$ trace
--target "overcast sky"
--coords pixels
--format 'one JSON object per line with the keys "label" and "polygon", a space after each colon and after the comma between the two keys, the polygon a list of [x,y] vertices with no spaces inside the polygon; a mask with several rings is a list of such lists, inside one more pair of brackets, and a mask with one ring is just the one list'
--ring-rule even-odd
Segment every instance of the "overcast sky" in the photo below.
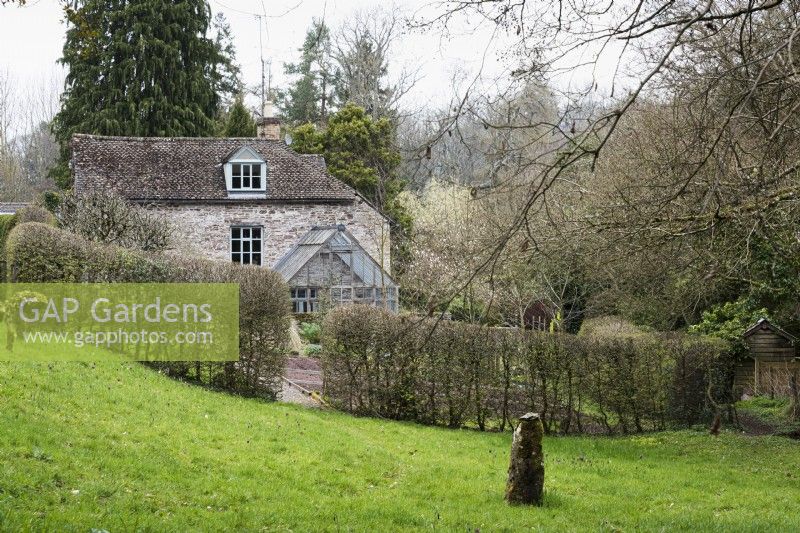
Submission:
{"label": "overcast sky", "polygon": [[[261,0],[210,0],[211,11],[224,13],[234,33],[238,59],[242,66],[244,81],[249,85],[260,84],[261,68],[260,55],[271,61],[274,84],[279,86],[286,82],[282,64],[296,60],[306,31],[314,18],[324,18],[333,28],[356,11],[387,4],[383,2],[362,0],[263,0],[263,10]],[[403,103],[411,107],[423,103],[446,104],[452,93],[451,79],[457,71],[466,79],[481,70],[489,78],[500,76],[506,70],[496,51],[500,43],[489,46],[491,35],[488,28],[472,32],[462,28],[446,39],[433,33],[406,32],[396,47],[393,64],[395,75],[402,67],[419,71],[419,81]],[[29,0],[25,7],[0,7],[0,71],[7,71],[21,87],[54,77],[63,79],[63,69],[55,63],[61,54],[65,29],[59,0]],[[410,0],[402,3],[402,11],[408,15],[432,12],[428,0]],[[256,18],[265,11],[268,17]]]}

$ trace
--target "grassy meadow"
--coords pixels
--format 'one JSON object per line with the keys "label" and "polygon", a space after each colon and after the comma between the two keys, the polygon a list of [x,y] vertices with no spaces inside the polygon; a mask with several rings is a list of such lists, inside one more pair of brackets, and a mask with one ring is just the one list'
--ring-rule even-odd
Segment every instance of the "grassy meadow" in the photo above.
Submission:
{"label": "grassy meadow", "polygon": [[800,442],[778,437],[747,437],[727,431],[715,439],[704,432],[681,431],[616,438],[546,438],[545,506],[541,508],[509,507],[502,501],[511,435],[439,429],[233,397],[173,381],[136,363],[0,363],[0,530],[121,531],[191,531],[208,530],[277,531],[454,530],[458,531],[583,530],[684,530],[753,531],[800,530]]}

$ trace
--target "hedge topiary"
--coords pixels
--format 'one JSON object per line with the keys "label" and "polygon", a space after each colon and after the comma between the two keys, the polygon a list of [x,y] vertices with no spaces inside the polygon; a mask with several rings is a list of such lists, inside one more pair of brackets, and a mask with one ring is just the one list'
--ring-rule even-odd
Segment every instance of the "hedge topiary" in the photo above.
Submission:
{"label": "hedge topiary", "polygon": [[4,249],[9,234],[16,224],[17,223],[17,219],[15,215],[0,215],[0,247]]}
{"label": "hedge topiary", "polygon": [[326,394],[332,403],[350,412],[456,427],[463,426],[504,429],[520,414],[530,411],[539,412],[547,432],[575,433],[592,432],[638,432],[661,429],[671,425],[686,425],[707,419],[715,407],[708,397],[709,384],[713,387],[725,345],[698,336],[644,333],[615,336],[580,336],[503,328],[490,328],[467,323],[403,317],[365,306],[354,305],[330,311],[323,324],[322,359]]}
{"label": "hedge topiary", "polygon": [[25,223],[14,228],[8,239],[6,256],[10,280],[16,282],[224,282],[240,284],[240,360],[236,363],[161,363],[155,364],[171,374],[240,393],[275,398],[280,386],[280,380],[285,364],[285,353],[291,309],[288,286],[278,274],[270,270],[252,266],[238,265],[199,259],[189,259],[132,250],[89,241],[75,234],[40,223]]}

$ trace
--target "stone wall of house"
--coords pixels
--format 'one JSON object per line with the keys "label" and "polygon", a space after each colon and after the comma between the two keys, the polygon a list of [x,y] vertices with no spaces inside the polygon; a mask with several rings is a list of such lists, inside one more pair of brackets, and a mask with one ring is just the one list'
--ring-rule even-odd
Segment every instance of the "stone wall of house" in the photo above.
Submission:
{"label": "stone wall of house", "polygon": [[248,203],[158,204],[149,208],[164,215],[174,225],[176,248],[188,254],[213,259],[230,260],[230,227],[243,225],[263,226],[263,266],[273,266],[311,227],[344,224],[361,245],[386,271],[390,272],[390,242],[388,222],[373,208],[358,197],[353,204],[290,204]]}

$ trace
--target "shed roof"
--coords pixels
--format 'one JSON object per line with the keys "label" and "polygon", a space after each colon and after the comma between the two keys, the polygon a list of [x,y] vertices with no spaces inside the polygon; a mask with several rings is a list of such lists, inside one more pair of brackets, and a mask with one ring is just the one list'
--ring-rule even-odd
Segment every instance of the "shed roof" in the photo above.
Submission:
{"label": "shed roof", "polygon": [[373,286],[389,285],[396,286],[394,280],[381,267],[361,246],[355,237],[347,231],[344,225],[332,226],[314,227],[299,240],[275,265],[273,269],[282,275],[285,281],[291,280],[297,273],[304,266],[326,245],[347,265],[352,265],[353,273],[361,279],[365,284]]}
{"label": "shed roof", "polygon": [[358,196],[353,189],[327,172],[323,159],[317,156],[309,157],[297,154],[282,142],[259,138],[184,138],[113,137],[77,134],[72,139],[72,160],[76,191],[101,189],[116,193],[130,200],[159,201],[220,201],[229,199],[224,176],[224,164],[233,154],[246,147],[259,154],[267,162],[268,168],[266,198],[260,201],[309,201],[352,202]]}
{"label": "shed roof", "polygon": [[743,338],[747,338],[758,332],[771,331],[788,341],[793,342],[798,338],[794,336],[771,323],[768,319],[762,317],[753,325],[746,330],[743,335]]}

